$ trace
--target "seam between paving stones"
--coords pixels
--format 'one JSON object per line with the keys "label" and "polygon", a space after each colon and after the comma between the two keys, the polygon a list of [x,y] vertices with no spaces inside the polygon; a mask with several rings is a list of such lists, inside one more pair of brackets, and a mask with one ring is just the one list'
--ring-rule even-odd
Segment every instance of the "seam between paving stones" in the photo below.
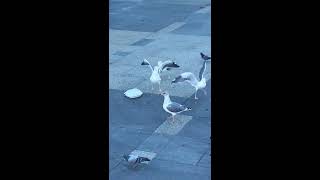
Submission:
{"label": "seam between paving stones", "polygon": [[205,144],[206,143],[210,142],[210,139],[209,141],[210,138],[208,138],[209,142],[208,140],[207,142],[205,138],[197,138],[185,136],[177,135],[175,135],[175,137],[179,137],[191,139],[193,141],[197,141]]}
{"label": "seam between paving stones", "polygon": [[198,161],[195,165],[198,166],[199,163],[206,154],[208,152],[206,152],[202,154]]}
{"label": "seam between paving stones", "polygon": [[[157,155],[163,151],[168,145],[172,140],[173,139],[169,137],[173,137],[169,135],[165,135],[168,136],[168,141],[164,146],[162,149],[160,149],[158,153],[157,154]],[[144,142],[147,142],[145,141],[153,135],[160,135],[157,133],[153,132],[150,136],[146,138],[143,142],[135,147],[135,150],[139,148]],[[157,157],[156,155],[155,159]]]}
{"label": "seam between paving stones", "polygon": [[199,166],[191,164],[184,163],[172,160],[163,159],[155,157],[154,159],[162,161],[172,162],[172,161],[177,164],[180,164],[190,166],[199,167],[209,169],[210,167]]}
{"label": "seam between paving stones", "polygon": [[115,169],[120,165],[122,160],[120,160],[119,163],[118,163],[113,167],[109,170],[109,173]]}

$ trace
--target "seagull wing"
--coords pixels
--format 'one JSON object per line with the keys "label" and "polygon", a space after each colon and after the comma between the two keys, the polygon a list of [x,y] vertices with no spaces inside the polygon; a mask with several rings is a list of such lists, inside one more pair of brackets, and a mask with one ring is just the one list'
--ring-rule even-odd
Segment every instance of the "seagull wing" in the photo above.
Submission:
{"label": "seagull wing", "polygon": [[165,107],[171,112],[177,113],[180,112],[184,111],[188,109],[187,107],[178,103],[173,102],[167,105],[169,106]]}
{"label": "seagull wing", "polygon": [[183,82],[185,81],[189,83],[194,86],[196,85],[198,81],[193,73],[189,72],[186,72],[181,74],[173,80],[172,83]]}

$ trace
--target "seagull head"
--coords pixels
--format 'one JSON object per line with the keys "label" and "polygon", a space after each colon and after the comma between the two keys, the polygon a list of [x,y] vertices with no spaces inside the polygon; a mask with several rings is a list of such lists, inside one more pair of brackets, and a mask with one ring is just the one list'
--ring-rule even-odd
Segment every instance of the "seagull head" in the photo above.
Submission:
{"label": "seagull head", "polygon": [[163,96],[169,95],[170,94],[166,91],[164,91],[159,94]]}
{"label": "seagull head", "polygon": [[149,65],[149,64],[146,60],[145,58],[141,64],[142,65]]}

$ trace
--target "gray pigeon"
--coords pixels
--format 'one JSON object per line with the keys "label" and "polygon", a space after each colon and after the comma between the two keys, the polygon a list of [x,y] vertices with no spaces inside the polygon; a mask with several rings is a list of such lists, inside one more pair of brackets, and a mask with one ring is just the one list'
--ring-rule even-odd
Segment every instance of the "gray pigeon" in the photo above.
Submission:
{"label": "gray pigeon", "polygon": [[135,167],[141,163],[148,161],[151,161],[149,158],[137,156],[138,155],[123,155],[124,160],[125,160],[131,165]]}

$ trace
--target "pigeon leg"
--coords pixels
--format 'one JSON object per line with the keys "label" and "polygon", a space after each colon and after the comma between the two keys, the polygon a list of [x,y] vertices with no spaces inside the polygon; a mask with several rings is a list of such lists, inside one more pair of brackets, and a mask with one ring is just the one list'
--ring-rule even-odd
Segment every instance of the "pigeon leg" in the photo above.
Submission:
{"label": "pigeon leg", "polygon": [[138,163],[137,163],[133,165],[133,168],[136,168],[138,165]]}

